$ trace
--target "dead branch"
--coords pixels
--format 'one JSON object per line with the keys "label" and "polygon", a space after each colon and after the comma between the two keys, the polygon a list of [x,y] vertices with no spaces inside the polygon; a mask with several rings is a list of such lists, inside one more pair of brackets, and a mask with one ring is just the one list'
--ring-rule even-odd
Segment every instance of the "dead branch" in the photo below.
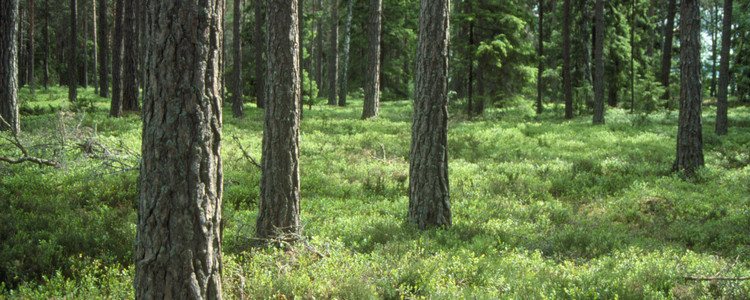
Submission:
{"label": "dead branch", "polygon": [[[60,166],[60,163],[56,161],[30,156],[24,145],[21,143],[17,132],[10,130],[11,137],[2,136],[2,138],[10,143],[20,150],[23,155],[23,157],[16,159],[5,157],[0,157],[0,160],[9,164],[18,164],[26,162],[34,163],[40,166],[49,166],[57,168]],[[0,115],[0,120],[3,124],[9,128],[11,128],[10,124]]]}
{"label": "dead branch", "polygon": [[244,148],[237,137],[236,136],[232,136],[233,139],[236,143],[243,154],[244,158],[248,160],[254,165],[258,168],[262,168],[253,157],[251,157],[247,151]]}

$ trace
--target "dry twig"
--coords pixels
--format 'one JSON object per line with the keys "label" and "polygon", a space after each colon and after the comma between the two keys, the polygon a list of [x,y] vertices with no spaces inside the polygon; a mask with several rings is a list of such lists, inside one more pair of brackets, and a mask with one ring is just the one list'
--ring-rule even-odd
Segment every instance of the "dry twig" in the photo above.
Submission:
{"label": "dry twig", "polygon": [[261,168],[260,164],[252,157],[249,154],[244,148],[237,137],[236,136],[232,136],[233,140],[235,141],[242,153],[244,157],[245,158],[258,168]]}

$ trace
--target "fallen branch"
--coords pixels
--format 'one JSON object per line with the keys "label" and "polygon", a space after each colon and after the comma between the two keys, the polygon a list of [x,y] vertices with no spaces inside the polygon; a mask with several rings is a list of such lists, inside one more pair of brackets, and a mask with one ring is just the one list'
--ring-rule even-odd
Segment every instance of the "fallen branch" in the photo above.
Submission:
{"label": "fallen branch", "polygon": [[243,154],[244,158],[245,158],[258,168],[262,168],[260,164],[252,157],[249,154],[244,148],[237,137],[236,136],[232,136],[233,139],[237,144],[239,148]]}
{"label": "fallen branch", "polygon": [[743,281],[750,280],[750,277],[700,277],[688,276],[684,276],[684,279],[688,280],[703,281]]}
{"label": "fallen branch", "polygon": [[[57,168],[60,166],[60,163],[56,161],[30,156],[26,148],[20,141],[18,137],[18,133],[13,130],[9,130],[12,138],[2,136],[2,140],[3,139],[9,142],[22,152],[23,157],[16,159],[5,157],[0,157],[0,161],[2,161],[11,164],[18,164],[26,162],[30,162],[42,166],[49,166]],[[6,120],[0,116],[0,120],[7,128],[11,128],[10,124]]]}

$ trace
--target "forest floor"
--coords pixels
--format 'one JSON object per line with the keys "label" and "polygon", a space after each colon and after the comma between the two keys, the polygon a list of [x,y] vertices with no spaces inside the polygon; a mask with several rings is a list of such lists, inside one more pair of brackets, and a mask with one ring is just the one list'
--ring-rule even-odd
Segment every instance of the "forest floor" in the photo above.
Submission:
{"label": "forest floor", "polygon": [[[707,104],[704,110],[704,146],[706,165],[692,180],[671,172],[675,149],[677,112],[661,111],[647,115],[609,108],[604,126],[592,126],[590,115],[562,121],[560,108],[550,106],[538,117],[529,106],[490,109],[472,120],[457,114],[450,120],[448,140],[453,227],[420,232],[405,222],[408,205],[407,195],[411,105],[409,101],[382,102],[380,118],[360,121],[362,101],[355,98],[347,108],[325,106],[305,107],[301,130],[300,164],[303,241],[288,249],[252,246],[261,171],[248,157],[261,161],[262,111],[248,103],[244,120],[232,118],[230,109],[225,109],[223,134],[224,190],[224,293],[226,299],[327,299],[412,298],[623,299],[750,299],[750,282],[742,280],[696,280],[687,277],[723,277],[733,279],[750,275],[750,108],[731,107],[729,136],[717,137],[713,132],[715,108]],[[30,154],[60,162],[59,169],[28,164],[0,166],[0,298],[98,298],[131,299],[141,124],[138,112],[119,119],[108,118],[109,100],[95,96],[92,89],[79,90],[79,105],[67,104],[65,90],[55,88],[32,97],[26,89],[21,92],[23,134],[19,137]],[[22,154],[6,140],[0,140],[0,156],[18,157]]]}

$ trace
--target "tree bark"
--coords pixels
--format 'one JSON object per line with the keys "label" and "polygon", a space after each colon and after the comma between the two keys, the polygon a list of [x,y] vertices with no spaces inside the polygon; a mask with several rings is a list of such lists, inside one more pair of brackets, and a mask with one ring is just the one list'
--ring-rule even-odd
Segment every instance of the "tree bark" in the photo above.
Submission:
{"label": "tree bark", "polygon": [[19,24],[19,4],[18,0],[0,0],[0,115],[5,122],[0,121],[0,130],[16,133],[20,132],[19,106],[17,77],[18,49],[17,39]]}
{"label": "tree bark", "polygon": [[362,119],[366,119],[372,117],[377,117],[379,114],[379,100],[380,78],[380,53],[381,33],[382,11],[382,0],[370,0],[370,11],[367,31],[368,43],[365,79],[365,94]]}
{"label": "tree bark", "polygon": [[538,12],[539,16],[538,31],[538,61],[537,84],[537,94],[536,113],[540,115],[543,111],[543,85],[542,78],[543,80],[544,63],[544,46],[543,42],[544,22],[544,0],[538,0]]}
{"label": "tree bark", "polygon": [[409,183],[409,203],[408,220],[422,230],[432,226],[445,227],[450,226],[452,222],[450,204],[450,196],[448,176],[447,134],[448,116],[447,104],[448,98],[449,42],[449,18],[450,0],[421,0],[419,20],[419,36],[418,41],[412,133],[410,156]]}
{"label": "tree bark", "polygon": [[96,11],[96,0],[91,0],[92,8],[92,19],[93,31],[92,29],[93,37],[93,42],[94,46],[93,50],[94,58],[93,63],[94,61],[94,71],[93,76],[94,80],[95,94],[99,95],[99,86],[97,82],[98,66],[98,51],[97,28],[97,24],[96,20],[97,16]]}
{"label": "tree bark", "polygon": [[728,124],[727,115],[728,111],[727,94],[730,73],[729,68],[730,52],[732,35],[731,30],[732,24],[733,2],[732,0],[724,0],[724,12],[722,33],[721,40],[721,52],[719,76],[719,80],[717,89],[717,110],[715,131],[717,135],[726,135],[728,130]]}
{"label": "tree bark", "polygon": [[113,24],[114,28],[112,44],[112,95],[110,111],[110,116],[118,118],[122,116],[123,104],[122,77],[123,69],[122,71],[123,33],[124,0],[116,0]]}
{"label": "tree bark", "polygon": [[265,40],[262,28],[265,18],[262,5],[265,0],[255,0],[254,5],[254,22],[255,29],[254,36],[256,41],[255,58],[256,91],[256,104],[258,108],[265,108],[265,76],[263,56],[265,49],[266,40]]}
{"label": "tree bark", "polygon": [[266,105],[264,117],[264,129],[262,149],[260,198],[256,228],[256,236],[263,239],[273,237],[279,233],[298,232],[300,227],[299,136],[299,98],[301,94],[299,61],[297,55],[298,48],[297,0],[267,0],[268,11],[275,14],[267,14],[266,27],[268,47],[276,51],[268,51],[267,66],[269,70],[266,91]]}
{"label": "tree bark", "polygon": [[244,112],[242,92],[242,59],[241,36],[241,0],[234,0],[233,15],[233,65],[233,79],[232,94],[233,98],[232,103],[232,111],[233,117],[238,118],[244,117]]}
{"label": "tree bark", "polygon": [[604,40],[605,36],[604,21],[604,0],[596,0],[595,5],[595,30],[594,45],[595,75],[593,78],[594,100],[593,124],[604,124],[605,121],[604,116],[605,107],[604,102],[604,58]]}
{"label": "tree bark", "polygon": [[77,85],[78,85],[77,58],[77,0],[70,0],[70,53],[68,69],[68,87],[69,85],[68,100],[71,102],[77,102]]}
{"label": "tree bark", "polygon": [[343,107],[347,104],[346,100],[348,88],[347,85],[347,75],[349,59],[350,41],[351,28],[352,12],[353,0],[348,0],[348,12],[345,27],[343,50],[343,56],[341,69],[339,95],[338,105]]}
{"label": "tree bark", "polygon": [[152,1],[148,18],[159,22],[150,22],[148,37],[147,69],[148,87],[144,103],[142,155],[135,260],[135,299],[221,299],[222,286],[221,281],[221,207],[223,188],[222,160],[220,155],[221,145],[222,113],[220,93],[219,65],[223,12],[220,0],[187,1],[175,0]]}
{"label": "tree bark", "polygon": [[136,0],[126,0],[125,4],[122,32],[123,33],[122,80],[123,110],[134,112],[140,111],[139,102],[138,65],[138,50],[137,46],[138,36],[136,29],[137,24],[136,20],[137,16],[136,10],[139,6]]}
{"label": "tree bark", "polygon": [[100,68],[99,73],[99,95],[105,98],[109,97],[109,37],[108,32],[109,32],[107,20],[107,0],[97,0],[99,4],[98,21],[98,32],[97,36],[98,40],[98,57],[99,61],[98,63]]}
{"label": "tree bark", "polygon": [[329,85],[328,92],[328,105],[337,105],[338,81],[339,58],[338,31],[338,22],[339,18],[338,7],[338,0],[331,0],[331,16],[330,49],[328,65],[328,81]]}
{"label": "tree bark", "polygon": [[[318,15],[317,24],[316,35],[315,48],[318,49],[317,52],[318,55],[315,58],[315,79],[319,92],[322,93],[323,83],[323,26],[322,17]],[[317,0],[317,9],[320,10],[322,9],[322,0]]]}
{"label": "tree bark", "polygon": [[45,0],[45,12],[44,17],[45,23],[43,29],[44,51],[44,60],[43,65],[44,71],[43,78],[45,90],[49,90],[49,68],[50,50],[49,27],[49,14],[50,16],[49,7],[49,0]]}
{"label": "tree bark", "polygon": [[35,54],[34,35],[35,20],[34,11],[34,0],[28,0],[29,27],[28,29],[29,41],[28,45],[29,57],[28,64],[29,62],[28,76],[29,80],[28,81],[30,92],[33,96],[35,93],[34,66],[35,60]]}
{"label": "tree bark", "polygon": [[564,14],[563,21],[562,36],[563,34],[563,43],[562,47],[563,65],[562,73],[563,81],[563,89],[565,101],[565,119],[573,119],[573,109],[572,86],[571,66],[570,47],[571,8],[570,0],[564,0],[563,13]]}
{"label": "tree bark", "polygon": [[716,96],[717,76],[717,46],[716,48],[718,34],[717,31],[717,25],[719,17],[718,8],[718,0],[712,0],[710,13],[711,13],[710,25],[711,29],[711,58],[712,64],[711,73],[710,96]]}
{"label": "tree bark", "polygon": [[670,108],[670,78],[672,54],[672,50],[674,27],[674,20],[676,12],[676,0],[668,0],[667,17],[664,35],[664,42],[662,52],[661,70],[659,74],[661,83],[665,90],[664,94],[662,95],[662,99],[667,100],[667,108]]}
{"label": "tree bark", "polygon": [[674,171],[683,171],[689,176],[693,176],[698,168],[704,165],[702,134],[702,121],[701,117],[702,107],[701,65],[700,54],[700,25],[699,0],[682,0],[680,15],[680,108],[678,120],[678,129],[676,159],[673,167]]}

